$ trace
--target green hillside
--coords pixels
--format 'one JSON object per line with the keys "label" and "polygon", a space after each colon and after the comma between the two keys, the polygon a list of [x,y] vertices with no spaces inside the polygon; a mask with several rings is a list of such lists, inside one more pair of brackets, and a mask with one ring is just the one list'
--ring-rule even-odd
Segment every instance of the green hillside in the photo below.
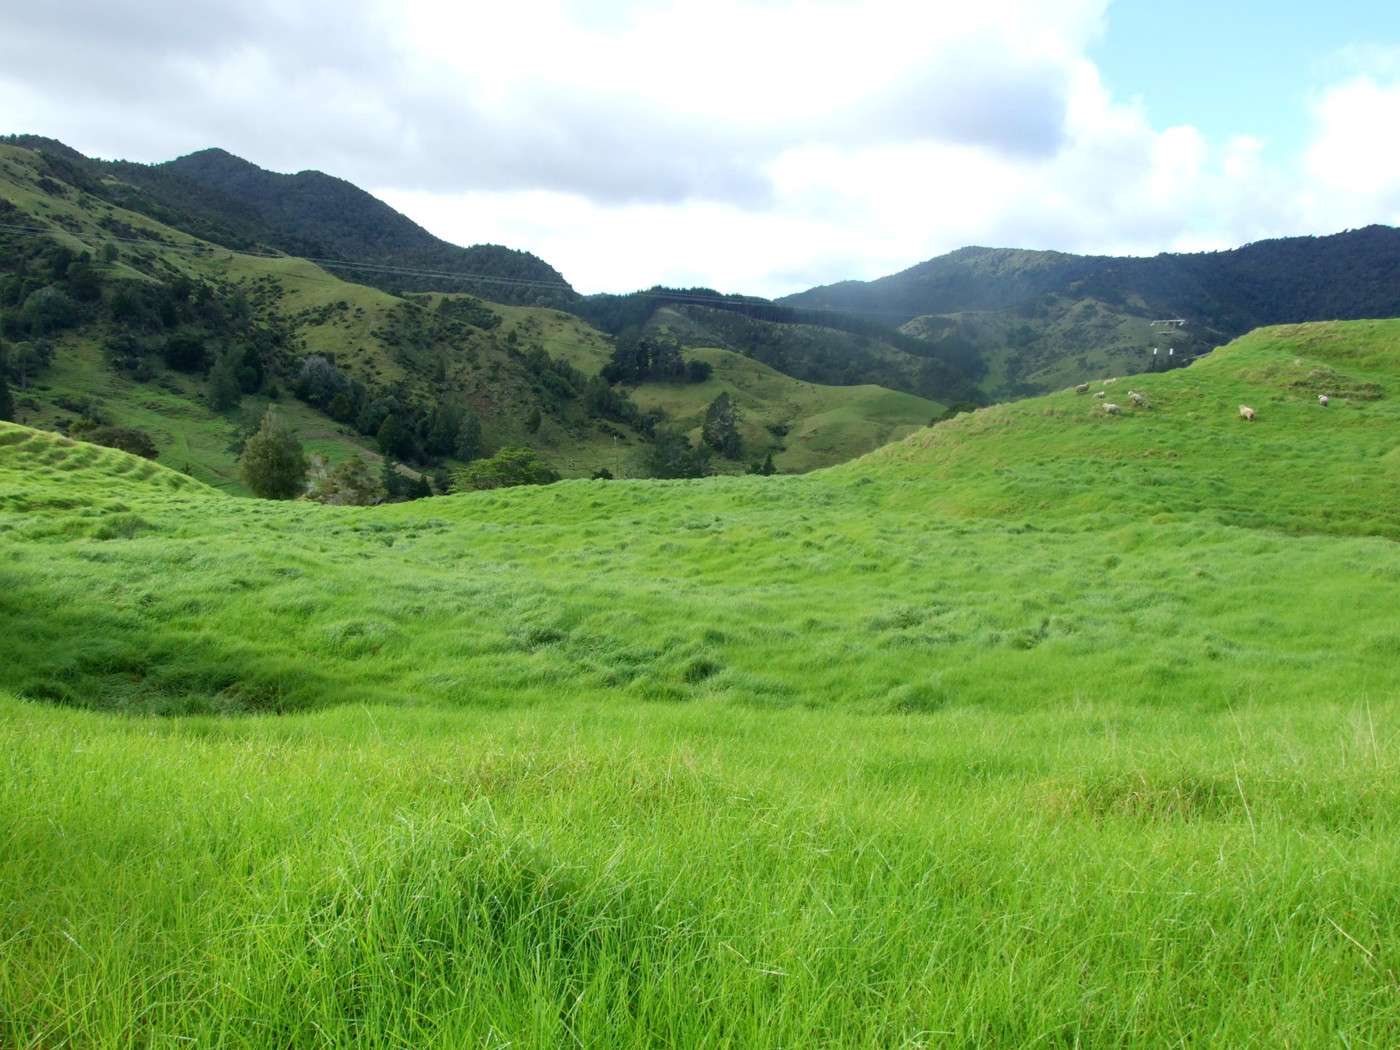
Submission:
{"label": "green hillside", "polygon": [[1051,296],[1016,311],[967,312],[919,316],[901,326],[903,331],[938,346],[952,346],[975,353],[985,368],[978,383],[983,394],[994,401],[1031,396],[1090,379],[1151,370],[1154,366],[1153,347],[1159,348],[1154,367],[1180,364],[1215,347],[1209,337],[1188,328],[1154,329],[1149,317],[1093,299]]}
{"label": "green hillside", "polygon": [[[48,349],[47,363],[33,370],[7,369],[19,390],[17,419],[30,425],[63,431],[93,422],[141,429],[153,440],[162,462],[229,491],[242,492],[235,465],[241,441],[272,403],[308,448],[335,463],[353,455],[379,463],[378,428],[389,414],[406,423],[410,448],[395,454],[422,472],[458,465],[462,455],[428,441],[434,419],[445,410],[470,413],[481,425],[480,453],[523,444],[536,450],[566,477],[632,469],[658,420],[643,417],[634,404],[600,408],[591,386],[613,351],[614,340],[572,313],[537,306],[501,305],[458,293],[427,292],[398,294],[343,280],[304,258],[229,250],[112,202],[130,197],[108,173],[91,193],[89,169],[64,167],[63,156],[0,144],[0,325],[21,356],[40,344]],[[928,421],[927,402],[886,391],[855,387],[822,402],[762,410],[764,423],[829,413],[796,436],[784,468],[804,470],[868,451],[903,425]],[[239,405],[216,407],[209,394],[214,364],[232,356],[248,371]],[[310,360],[330,369],[326,396],[308,395],[303,378]],[[31,305],[47,296],[63,304],[57,318],[44,322]],[[195,362],[172,363],[169,349],[178,339],[193,347]],[[334,405],[333,390],[344,389],[349,402]],[[766,402],[774,396],[764,389],[753,396]]]}
{"label": "green hillside", "polygon": [[729,469],[740,470],[749,462],[761,461],[771,449],[780,472],[799,473],[852,459],[928,424],[945,406],[916,396],[875,386],[826,386],[797,380],[744,355],[717,348],[687,350],[687,357],[708,362],[714,369],[710,379],[702,383],[646,383],[632,391],[633,399],[645,410],[659,409],[697,442],[707,407],[722,393],[728,393],[739,410],[744,453],[740,461],[727,464]]}
{"label": "green hillside", "polygon": [[1284,323],[1395,316],[1400,313],[1400,229],[1373,226],[1325,237],[1300,237],[1263,241],[1229,251],[1122,258],[1015,249],[965,248],[870,282],[847,281],[783,297],[777,303],[799,310],[834,310],[883,317],[945,352],[971,353],[986,365],[980,387],[989,401],[1031,395],[1126,369],[1144,371],[1151,346],[1162,345],[1162,336],[1152,334],[1152,320],[1185,319],[1189,325],[1171,335],[1180,356],[1197,356],[1256,327]]}
{"label": "green hillside", "polygon": [[0,425],[0,609],[8,636],[0,690],[0,1045],[11,1046],[1071,1046],[1392,1047],[1400,1028],[1395,982],[1400,866],[1400,321],[1266,329],[1185,368],[964,414],[841,467],[801,476],[565,483],[362,509],[239,500],[158,465],[20,426]]}
{"label": "green hillside", "polygon": [[[35,425],[62,429],[89,413],[111,423],[147,429],[166,463],[236,492],[236,443],[276,394],[282,411],[307,446],[335,461],[353,454],[378,462],[374,433],[365,433],[289,396],[302,361],[309,355],[322,355],[364,389],[420,414],[445,401],[463,406],[481,417],[486,449],[521,443],[538,449],[567,475],[586,475],[615,456],[617,447],[643,440],[630,427],[589,417],[574,389],[560,387],[549,362],[578,360],[594,372],[607,351],[608,339],[573,316],[542,308],[497,306],[462,295],[423,295],[408,299],[342,280],[302,259],[227,251],[53,178],[46,158],[26,149],[0,146],[0,219],[12,228],[0,230],[5,261],[16,270],[13,314],[22,318],[22,302],[42,286],[43,254],[54,244],[77,256],[111,256],[92,268],[97,289],[93,303],[76,310],[76,322],[47,334],[53,363],[21,386],[18,418]],[[251,317],[241,330],[195,327],[193,333],[213,354],[257,342],[265,379],[234,411],[215,412],[206,399],[207,364],[190,372],[166,367],[156,350],[145,352],[140,371],[113,369],[103,349],[122,337],[135,337],[152,347],[170,336],[117,319],[111,307],[125,282],[151,288],[193,281],[228,310],[240,305]],[[542,424],[533,433],[526,426],[532,408],[541,408]]]}
{"label": "green hillside", "polygon": [[314,170],[285,174],[266,170],[220,149],[208,149],[155,165],[93,160],[55,140],[22,134],[1,140],[42,154],[50,174],[116,206],[135,211],[204,240],[235,249],[271,249],[298,256],[335,261],[337,276],[394,292],[439,290],[466,293],[514,304],[563,305],[578,299],[561,274],[542,260],[526,252],[495,245],[456,246],[440,240],[365,191],[344,180]]}

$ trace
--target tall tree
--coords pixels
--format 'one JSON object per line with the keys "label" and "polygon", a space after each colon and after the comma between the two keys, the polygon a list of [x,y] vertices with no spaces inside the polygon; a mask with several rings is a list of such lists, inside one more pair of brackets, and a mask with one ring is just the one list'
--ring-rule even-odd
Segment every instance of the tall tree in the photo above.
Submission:
{"label": "tall tree", "polygon": [[210,371],[208,381],[208,397],[211,407],[218,411],[225,411],[238,405],[242,396],[242,389],[239,378],[237,361],[233,352],[225,351],[218,358]]}
{"label": "tall tree", "polygon": [[257,496],[269,499],[291,499],[301,494],[305,487],[308,465],[301,445],[275,412],[270,410],[264,414],[259,429],[247,442],[240,460],[240,473],[245,483]]}
{"label": "tall tree", "polygon": [[738,410],[727,392],[722,392],[708,406],[702,428],[702,435],[705,443],[729,459],[737,459],[742,453],[742,441],[737,429]]}
{"label": "tall tree", "polygon": [[11,421],[15,420],[16,413],[14,400],[4,373],[0,370],[0,420]]}
{"label": "tall tree", "polygon": [[413,434],[402,423],[397,414],[391,413],[384,418],[377,432],[377,440],[381,450],[385,455],[401,459],[410,458],[414,451]]}

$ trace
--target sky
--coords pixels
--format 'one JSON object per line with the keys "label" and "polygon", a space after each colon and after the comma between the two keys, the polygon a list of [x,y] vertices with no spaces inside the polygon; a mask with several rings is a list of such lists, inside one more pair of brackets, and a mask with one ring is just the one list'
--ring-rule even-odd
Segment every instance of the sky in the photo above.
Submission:
{"label": "sky", "polygon": [[453,243],[500,243],[538,253],[583,292],[631,290],[659,283],[775,296],[835,280],[876,278],[967,244],[1118,254],[1213,250],[1272,236],[1331,233],[1376,222],[1400,225],[1400,3],[1377,0],[960,0],[322,0],[209,3],[187,0],[49,0],[0,6],[0,130],[49,134],[92,156],[154,162],[215,145],[279,172],[318,169],[349,179]]}

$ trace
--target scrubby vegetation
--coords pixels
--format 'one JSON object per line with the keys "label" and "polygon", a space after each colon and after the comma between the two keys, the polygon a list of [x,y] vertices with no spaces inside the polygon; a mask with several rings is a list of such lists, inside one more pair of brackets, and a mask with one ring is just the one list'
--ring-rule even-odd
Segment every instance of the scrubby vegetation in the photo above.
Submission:
{"label": "scrubby vegetation", "polygon": [[1262,331],[1188,368],[1130,380],[1147,402],[1111,417],[1076,391],[959,415],[848,465],[810,475],[663,482],[575,480],[373,507],[237,500],[152,462],[22,427],[0,425],[0,609],[10,633],[0,671],[0,1045],[820,1046],[1393,1046],[1400,1024],[1391,957],[1400,929],[1392,888],[1400,876],[1400,639],[1396,633],[1400,321]]}

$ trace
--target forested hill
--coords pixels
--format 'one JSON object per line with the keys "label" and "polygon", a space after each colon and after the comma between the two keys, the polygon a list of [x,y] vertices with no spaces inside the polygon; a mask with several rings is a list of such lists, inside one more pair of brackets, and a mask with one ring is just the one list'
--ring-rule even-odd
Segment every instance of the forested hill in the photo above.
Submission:
{"label": "forested hill", "polygon": [[1232,336],[1261,325],[1400,315],[1400,230],[1381,225],[1323,237],[1300,237],[1263,241],[1234,250],[1192,254],[1165,254],[1144,258],[1071,255],[1057,252],[970,247],[921,263],[907,270],[869,282],[849,281],[811,289],[778,301],[791,306],[902,315],[904,322],[920,316],[1018,308],[1050,295],[1089,299],[1160,317],[1179,317]]}
{"label": "forested hill", "polygon": [[[496,245],[456,246],[438,238],[369,193],[344,180],[316,171],[285,174],[269,171],[221,149],[206,149],[168,162],[151,165],[91,159],[57,141],[36,136],[13,136],[5,141],[41,152],[55,169],[55,177],[183,231],[237,249],[268,248],[300,256],[376,267],[327,266],[345,278],[397,293],[408,291],[464,292],[507,304],[567,306],[578,298],[563,276],[547,263],[530,253]],[[394,269],[415,270],[413,275],[395,274]]]}
{"label": "forested hill", "polygon": [[[925,262],[900,273],[869,282],[850,281],[812,289],[778,301],[800,310],[843,310],[883,320],[961,360],[971,355],[980,362],[980,387],[985,398],[999,400],[1046,392],[1098,376],[1149,371],[1186,362],[1254,328],[1273,324],[1400,315],[1400,229],[1375,226],[1326,237],[1302,237],[1259,242],[1232,251],[1137,258],[1072,255],[1058,252],[970,247]],[[1188,323],[1167,333],[1151,321],[1178,317]]]}

